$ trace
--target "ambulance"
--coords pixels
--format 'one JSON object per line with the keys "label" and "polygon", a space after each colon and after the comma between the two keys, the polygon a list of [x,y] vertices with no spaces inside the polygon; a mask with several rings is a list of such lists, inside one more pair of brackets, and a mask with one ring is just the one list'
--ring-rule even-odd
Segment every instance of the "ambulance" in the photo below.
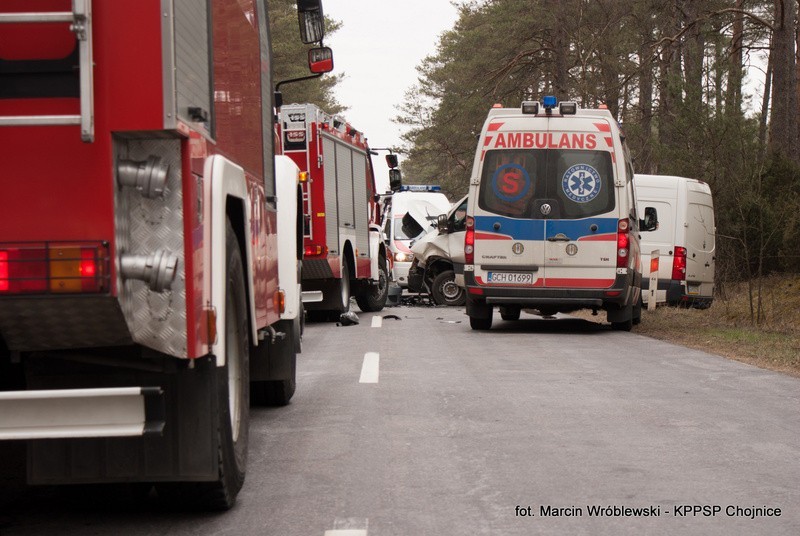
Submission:
{"label": "ambulance", "polygon": [[[655,211],[659,222],[658,228],[641,234],[641,246],[642,264],[645,268],[643,283],[643,299],[646,304],[650,295],[649,272],[652,264],[658,273],[655,297],[657,303],[665,302],[673,306],[689,306],[702,309],[710,307],[713,301],[715,264],[715,225],[713,200],[710,187],[702,181],[685,177],[635,174],[634,180],[639,210],[643,213]],[[650,262],[655,258],[659,259],[657,263]]]}
{"label": "ambulance", "polygon": [[[521,311],[534,310],[544,316],[583,309],[604,310],[613,329],[627,331],[641,319],[641,266],[639,240],[639,226],[631,160],[620,128],[608,109],[580,109],[575,102],[558,102],[555,97],[545,97],[542,102],[526,101],[518,108],[492,108],[482,129],[471,174],[465,238],[465,264],[466,308],[472,330],[490,330],[495,306],[504,320],[519,320]],[[656,225],[651,220],[642,225]]]}

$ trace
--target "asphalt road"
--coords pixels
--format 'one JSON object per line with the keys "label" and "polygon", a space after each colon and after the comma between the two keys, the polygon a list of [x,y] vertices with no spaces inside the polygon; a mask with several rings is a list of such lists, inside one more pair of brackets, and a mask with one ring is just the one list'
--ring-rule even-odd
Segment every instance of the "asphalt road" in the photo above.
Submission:
{"label": "asphalt road", "polygon": [[[7,493],[0,503],[0,535],[193,535],[370,536],[586,534],[800,535],[800,380],[711,355],[575,319],[545,320],[523,314],[520,322],[496,321],[491,332],[472,332],[461,308],[393,307],[378,314],[361,314],[360,325],[309,324],[298,366],[298,392],[289,407],[252,411],[248,477],[234,510],[215,515],[168,511],[153,494],[142,502],[119,494],[43,488]],[[401,320],[374,319],[393,313]]]}

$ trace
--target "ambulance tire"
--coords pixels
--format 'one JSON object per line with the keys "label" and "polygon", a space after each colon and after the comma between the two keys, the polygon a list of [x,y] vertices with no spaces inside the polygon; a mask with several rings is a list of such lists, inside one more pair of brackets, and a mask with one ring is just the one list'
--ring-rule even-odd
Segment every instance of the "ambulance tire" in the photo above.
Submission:
{"label": "ambulance tire", "polygon": [[633,325],[639,325],[641,322],[643,306],[643,301],[641,293],[638,299],[637,304],[633,309],[632,322]]}
{"label": "ambulance tire", "polygon": [[179,508],[195,510],[226,511],[233,507],[238,493],[242,487],[246,472],[249,431],[249,409],[250,403],[248,319],[247,314],[243,263],[237,238],[229,222],[226,235],[226,309],[224,327],[226,335],[226,364],[215,369],[217,389],[217,408],[218,480],[207,482],[185,482],[157,484],[158,494]]}
{"label": "ambulance tire", "polygon": [[611,324],[612,329],[616,331],[631,331],[633,324],[633,306],[628,306],[625,308],[629,309],[626,320],[618,321],[612,321]]}
{"label": "ambulance tire", "polygon": [[381,311],[384,307],[388,298],[389,282],[389,277],[386,259],[382,256],[378,260],[379,278],[378,285],[370,285],[366,288],[364,293],[356,296],[356,301],[360,309],[364,312],[376,312]]}
{"label": "ambulance tire", "polygon": [[518,307],[500,307],[500,311],[501,317],[504,321],[516,321],[520,319],[521,313],[521,309]]}
{"label": "ambulance tire", "polygon": [[492,317],[486,318],[479,318],[470,316],[470,325],[471,329],[475,330],[482,331],[490,330],[492,325]]}
{"label": "ambulance tire", "polygon": [[431,286],[431,294],[435,303],[439,305],[458,306],[463,305],[466,301],[466,293],[464,289],[457,286],[455,282],[454,270],[445,270],[437,275],[433,280]]}

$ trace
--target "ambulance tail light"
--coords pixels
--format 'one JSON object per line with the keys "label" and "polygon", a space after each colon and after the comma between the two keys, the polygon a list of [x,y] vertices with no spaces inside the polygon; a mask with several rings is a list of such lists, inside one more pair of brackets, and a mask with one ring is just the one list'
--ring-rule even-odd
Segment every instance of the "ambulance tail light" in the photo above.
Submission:
{"label": "ambulance tail light", "polygon": [[686,277],[687,249],[683,247],[675,247],[674,251],[672,273],[672,280],[684,280]]}
{"label": "ambulance tail light", "polygon": [[620,219],[618,223],[617,242],[617,262],[616,264],[617,268],[627,268],[629,264],[629,253],[630,237],[629,235],[630,227],[628,219]]}
{"label": "ambulance tail light", "polygon": [[107,245],[100,243],[16,243],[14,244],[0,244],[0,294],[53,294],[76,293],[96,293],[107,292],[110,288],[110,264]]}
{"label": "ambulance tail light", "polygon": [[464,247],[465,259],[465,264],[470,265],[474,264],[474,245],[475,241],[474,224],[474,218],[468,215],[465,222],[466,231],[465,234],[465,243]]}

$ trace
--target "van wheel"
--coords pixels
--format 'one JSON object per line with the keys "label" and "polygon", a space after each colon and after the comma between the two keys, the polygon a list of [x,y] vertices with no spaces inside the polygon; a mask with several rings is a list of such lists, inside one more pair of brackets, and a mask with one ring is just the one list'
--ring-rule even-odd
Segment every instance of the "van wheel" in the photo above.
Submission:
{"label": "van wheel", "polygon": [[389,286],[389,280],[387,264],[385,258],[381,256],[378,263],[379,273],[379,280],[377,285],[370,285],[364,293],[357,295],[356,301],[360,309],[365,312],[374,312],[381,311],[384,307],[387,301]]}
{"label": "van wheel", "polygon": [[455,284],[454,270],[447,270],[438,274],[434,279],[431,286],[431,292],[434,302],[438,305],[458,306],[463,305],[466,301],[466,293],[464,289]]}

